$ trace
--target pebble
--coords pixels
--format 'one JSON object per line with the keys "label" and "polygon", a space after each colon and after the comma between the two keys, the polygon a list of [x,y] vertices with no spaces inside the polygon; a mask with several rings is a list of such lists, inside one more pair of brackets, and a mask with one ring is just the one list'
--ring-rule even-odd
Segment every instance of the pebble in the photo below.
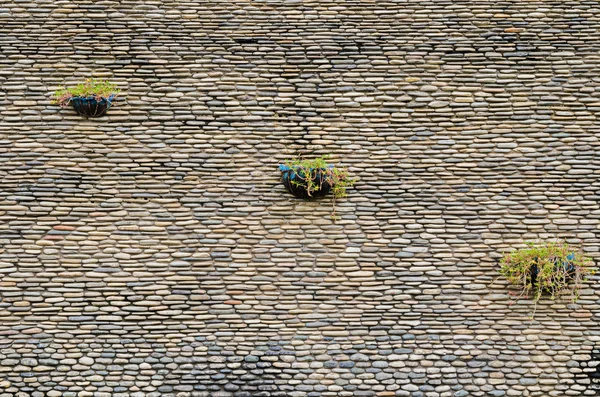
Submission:
{"label": "pebble", "polygon": [[90,357],[81,357],[78,361],[80,365],[90,366],[94,364],[94,359]]}

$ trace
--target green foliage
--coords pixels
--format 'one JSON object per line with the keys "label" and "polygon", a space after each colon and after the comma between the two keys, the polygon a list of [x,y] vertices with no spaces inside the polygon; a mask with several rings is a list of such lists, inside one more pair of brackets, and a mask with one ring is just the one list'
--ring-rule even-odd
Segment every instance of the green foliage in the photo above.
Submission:
{"label": "green foliage", "polygon": [[338,218],[335,214],[335,200],[347,196],[346,188],[353,186],[356,180],[349,177],[348,171],[344,168],[332,167],[327,163],[328,156],[322,156],[314,159],[304,159],[296,158],[283,163],[291,169],[295,176],[291,183],[295,185],[306,189],[308,196],[312,196],[313,193],[322,189],[326,182],[331,188],[331,192],[333,196],[333,212],[331,216],[334,221]]}
{"label": "green foliage", "polygon": [[531,297],[536,305],[544,292],[548,293],[553,301],[569,292],[573,302],[577,300],[583,282],[595,273],[592,261],[565,243],[558,243],[552,242],[541,244],[535,244],[528,241],[527,248],[517,250],[504,256],[501,260],[500,273],[505,276],[510,283],[520,289],[519,297]]}
{"label": "green foliage", "polygon": [[88,97],[92,96],[99,100],[102,98],[107,98],[112,95],[116,95],[120,91],[115,84],[113,84],[106,80],[98,80],[91,78],[75,86],[66,88],[61,86],[55,93],[52,103],[57,104],[65,108],[73,97]]}
{"label": "green foliage", "polygon": [[[347,195],[346,188],[354,186],[355,180],[350,178],[348,172],[343,168],[330,167],[325,156],[312,159],[294,159],[283,163],[290,168],[296,176],[296,180],[291,181],[294,185],[305,187],[309,196],[316,191],[320,190],[324,183],[330,184],[334,198],[342,198]],[[319,172],[323,177],[318,178]]]}

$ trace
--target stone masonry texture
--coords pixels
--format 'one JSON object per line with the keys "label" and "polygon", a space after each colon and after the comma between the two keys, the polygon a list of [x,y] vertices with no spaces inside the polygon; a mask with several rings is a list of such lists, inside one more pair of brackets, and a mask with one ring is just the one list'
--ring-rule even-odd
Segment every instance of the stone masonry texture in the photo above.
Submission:
{"label": "stone masonry texture", "polygon": [[[542,299],[532,320],[532,301],[511,298],[506,281],[497,274],[499,257],[527,241],[566,240],[597,261],[600,257],[600,1],[305,0],[123,0],[119,1],[1,0],[0,5],[0,397],[150,397],[263,396],[308,397],[349,396],[463,397],[468,396],[598,396],[588,376],[600,357],[600,288],[597,276],[585,285],[578,303]],[[308,157],[331,153],[331,163],[345,166],[358,181],[337,204],[338,222],[331,219],[331,196],[314,202],[296,199],[284,190],[277,164],[298,154]],[[123,90],[105,117],[89,120],[49,102],[59,85],[71,85],[91,76],[109,79]]]}

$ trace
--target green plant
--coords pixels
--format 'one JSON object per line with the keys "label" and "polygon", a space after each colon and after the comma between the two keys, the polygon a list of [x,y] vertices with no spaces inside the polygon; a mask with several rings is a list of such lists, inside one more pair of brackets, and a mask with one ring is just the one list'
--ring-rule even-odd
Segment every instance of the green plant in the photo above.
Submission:
{"label": "green plant", "polygon": [[344,168],[331,166],[327,161],[328,156],[323,156],[312,159],[305,159],[297,158],[283,162],[285,167],[289,168],[294,175],[290,182],[295,186],[305,189],[308,197],[311,197],[317,192],[321,191],[327,184],[333,196],[333,212],[332,217],[335,217],[335,200],[347,196],[346,188],[353,186],[356,180],[349,177],[348,171]]}
{"label": "green plant", "polygon": [[527,242],[527,248],[519,249],[504,256],[500,262],[501,266],[500,273],[506,277],[509,283],[519,288],[520,292],[516,297],[531,297],[536,306],[544,292],[548,293],[551,299],[556,300],[569,292],[573,303],[578,299],[583,282],[595,273],[592,261],[565,243],[552,242],[540,244]]}
{"label": "green plant", "polygon": [[80,83],[75,86],[66,88],[61,86],[55,93],[52,103],[60,105],[62,107],[66,107],[73,97],[88,97],[93,96],[96,100],[100,100],[102,98],[107,98],[120,92],[116,85],[106,80],[98,80],[91,78]]}

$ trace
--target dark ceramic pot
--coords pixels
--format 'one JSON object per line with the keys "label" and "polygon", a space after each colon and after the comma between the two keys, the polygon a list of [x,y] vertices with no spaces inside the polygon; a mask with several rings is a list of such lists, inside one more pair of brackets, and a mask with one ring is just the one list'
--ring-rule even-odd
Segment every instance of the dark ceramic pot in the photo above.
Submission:
{"label": "dark ceramic pot", "polygon": [[307,189],[307,181],[303,179],[306,177],[303,172],[289,167],[285,165],[280,165],[279,167],[282,172],[282,182],[288,192],[289,192],[296,197],[304,199],[320,198],[328,194],[331,190],[331,186],[327,181],[326,175],[327,169],[318,169],[313,180],[316,185],[320,186],[319,190],[312,191],[309,196]]}
{"label": "dark ceramic pot", "polygon": [[[575,272],[575,266],[572,262],[575,258],[575,253],[570,253],[567,257],[567,261],[565,262],[555,264],[555,269],[562,265],[565,271],[565,275],[568,279],[572,278]],[[531,284],[534,285],[537,281],[537,276],[539,272],[539,269],[537,265],[533,265],[530,270],[530,274]]]}
{"label": "dark ceramic pot", "polygon": [[71,97],[70,102],[77,113],[83,116],[88,117],[100,117],[105,115],[107,111],[111,106],[112,102],[116,96],[114,94],[107,97],[102,97],[98,100],[95,96],[85,97]]}

